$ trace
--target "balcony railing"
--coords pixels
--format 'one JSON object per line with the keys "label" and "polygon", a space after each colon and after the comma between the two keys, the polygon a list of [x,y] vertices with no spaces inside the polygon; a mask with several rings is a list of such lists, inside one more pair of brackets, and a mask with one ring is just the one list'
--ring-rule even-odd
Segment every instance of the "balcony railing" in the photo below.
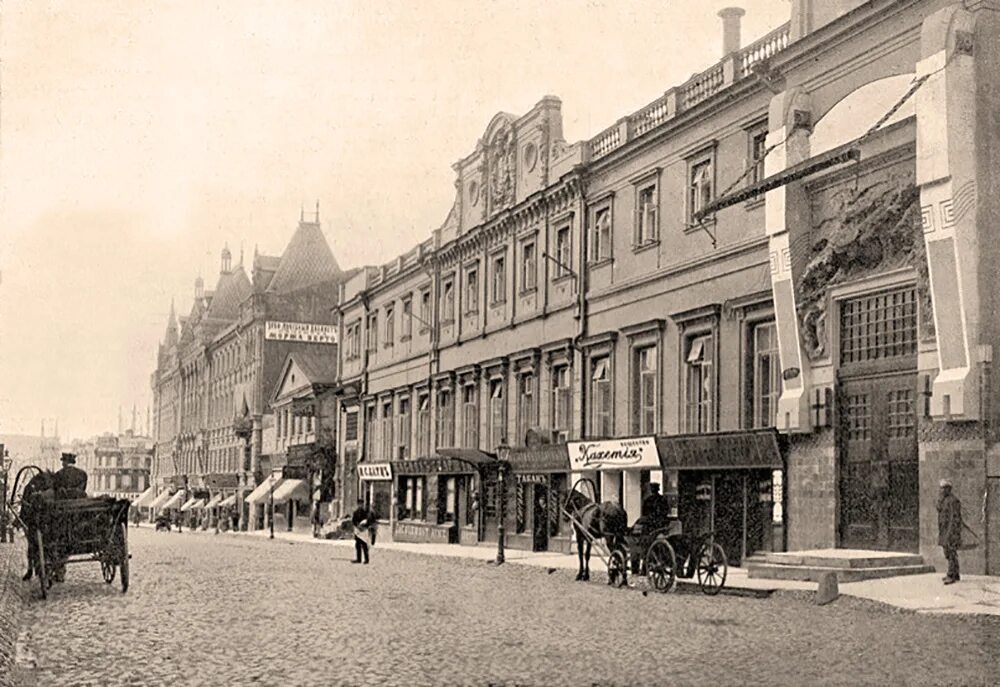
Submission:
{"label": "balcony railing", "polygon": [[754,65],[773,56],[789,45],[790,24],[787,23],[701,73],[696,75],[680,86],[670,90],[666,94],[593,137],[589,142],[590,155],[593,160],[600,159],[618,148],[658,127],[686,109],[690,109],[720,92],[735,82],[749,76]]}

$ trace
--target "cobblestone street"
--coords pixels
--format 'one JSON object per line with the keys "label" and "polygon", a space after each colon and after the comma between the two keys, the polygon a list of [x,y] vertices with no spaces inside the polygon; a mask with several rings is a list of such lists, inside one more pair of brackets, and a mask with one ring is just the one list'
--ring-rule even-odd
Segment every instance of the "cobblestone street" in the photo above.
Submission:
{"label": "cobblestone street", "polygon": [[33,586],[21,633],[38,666],[21,677],[24,684],[52,685],[437,684],[530,684],[534,685],[766,683],[793,684],[996,684],[1000,626],[996,618],[919,616],[844,597],[829,607],[815,607],[807,596],[789,592],[764,599],[674,594],[664,596],[572,582],[572,573],[511,565],[498,569],[483,563],[374,549],[371,566],[352,565],[349,547],[200,533],[158,533],[143,528],[132,532],[132,586],[127,594],[102,582],[97,564],[70,567],[66,581],[40,602]]}

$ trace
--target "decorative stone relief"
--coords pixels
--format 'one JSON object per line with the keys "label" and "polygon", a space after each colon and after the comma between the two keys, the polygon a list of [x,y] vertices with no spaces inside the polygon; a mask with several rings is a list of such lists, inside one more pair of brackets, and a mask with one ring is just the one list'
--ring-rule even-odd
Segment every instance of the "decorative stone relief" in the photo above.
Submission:
{"label": "decorative stone relief", "polygon": [[509,124],[504,124],[497,132],[489,148],[490,186],[492,205],[492,211],[495,212],[508,206],[513,202],[514,198],[515,141],[513,129]]}
{"label": "decorative stone relief", "polygon": [[919,188],[909,179],[891,177],[862,188],[849,188],[831,197],[830,212],[815,225],[808,238],[814,242],[808,250],[805,267],[796,281],[797,307],[803,347],[811,360],[822,358],[828,353],[827,292],[831,286],[910,265],[916,271],[919,308],[920,338],[926,340],[934,336],[933,314],[921,220]]}

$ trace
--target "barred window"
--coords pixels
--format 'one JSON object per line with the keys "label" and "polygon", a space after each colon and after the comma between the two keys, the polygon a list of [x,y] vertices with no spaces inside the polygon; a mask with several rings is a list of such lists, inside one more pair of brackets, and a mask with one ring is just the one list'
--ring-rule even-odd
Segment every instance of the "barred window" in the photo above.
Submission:
{"label": "barred window", "polygon": [[866,441],[871,439],[871,416],[869,398],[869,394],[853,394],[846,397],[844,411],[848,441]]}
{"label": "barred window", "polygon": [[889,292],[884,292],[844,301],[841,306],[841,364],[860,363],[915,355],[917,351],[917,340],[916,333],[917,323],[915,290],[911,288]]}
{"label": "barred window", "polygon": [[897,389],[888,392],[889,420],[889,438],[904,438],[913,436],[915,429],[915,418],[913,392],[911,389]]}

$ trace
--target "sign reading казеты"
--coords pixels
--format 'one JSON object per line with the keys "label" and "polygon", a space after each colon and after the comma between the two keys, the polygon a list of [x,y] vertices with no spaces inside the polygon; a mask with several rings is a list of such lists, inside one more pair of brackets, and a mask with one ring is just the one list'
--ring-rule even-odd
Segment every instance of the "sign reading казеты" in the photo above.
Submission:
{"label": "sign reading \u043a\u0430\u0437\u0435\u0442\u044b", "polygon": [[616,440],[569,442],[568,447],[571,469],[573,471],[619,469],[655,469],[660,468],[658,452],[653,437],[635,438]]}
{"label": "sign reading \u043a\u0430\u0437\u0435\u0442\u044b", "polygon": [[281,340],[312,343],[337,344],[337,326],[328,324],[302,323],[267,321],[265,325],[265,340]]}

